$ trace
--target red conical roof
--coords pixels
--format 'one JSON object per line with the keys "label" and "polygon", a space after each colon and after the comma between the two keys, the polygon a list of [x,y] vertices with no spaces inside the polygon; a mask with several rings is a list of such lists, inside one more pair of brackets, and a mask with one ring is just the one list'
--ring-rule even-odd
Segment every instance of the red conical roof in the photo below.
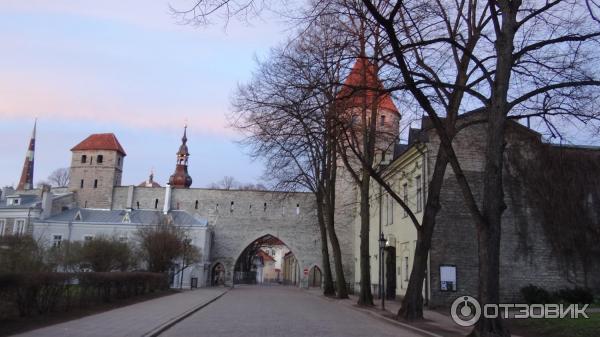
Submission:
{"label": "red conical roof", "polygon": [[395,112],[399,112],[393,101],[389,93],[383,91],[384,87],[377,74],[377,69],[375,65],[365,58],[360,57],[355,63],[342,88],[338,94],[338,99],[343,100],[347,107],[358,107],[363,105],[365,96],[367,106],[372,105],[377,98],[379,108],[389,110]]}
{"label": "red conical roof", "polygon": [[101,134],[93,134],[88,137],[70,150],[73,151],[98,150],[111,150],[116,151],[124,155],[127,155],[114,134],[112,133],[103,133]]}

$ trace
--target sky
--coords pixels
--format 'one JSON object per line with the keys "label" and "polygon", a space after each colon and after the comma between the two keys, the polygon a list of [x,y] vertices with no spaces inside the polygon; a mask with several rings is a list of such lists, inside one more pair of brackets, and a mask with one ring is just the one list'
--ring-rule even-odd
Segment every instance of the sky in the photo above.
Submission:
{"label": "sky", "polygon": [[262,163],[253,161],[247,155],[247,151],[236,142],[242,137],[227,125],[226,115],[230,108],[230,99],[238,84],[249,80],[255,65],[255,58],[265,55],[269,49],[285,39],[288,33],[286,23],[273,19],[254,19],[250,25],[234,20],[227,25],[217,21],[211,26],[196,27],[179,24],[169,13],[169,5],[185,7],[190,2],[182,0],[163,1],[121,0],[86,1],[52,0],[3,0],[0,4],[0,123],[0,186],[14,185],[18,182],[34,121],[38,117],[34,183],[44,180],[55,169],[69,166],[72,147],[92,133],[113,132],[127,152],[123,178],[123,185],[140,183],[147,178],[151,169],[155,171],[155,181],[164,185],[175,168],[175,154],[180,144],[184,123],[188,125],[188,145],[191,153],[189,171],[193,179],[193,187],[204,187],[226,175],[242,182],[259,182],[264,169]]}

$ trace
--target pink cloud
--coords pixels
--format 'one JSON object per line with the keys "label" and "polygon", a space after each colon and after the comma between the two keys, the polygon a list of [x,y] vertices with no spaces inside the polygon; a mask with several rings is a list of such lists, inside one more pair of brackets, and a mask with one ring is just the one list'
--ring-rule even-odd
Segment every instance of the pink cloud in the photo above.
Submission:
{"label": "pink cloud", "polygon": [[0,79],[0,119],[32,119],[36,117],[47,119],[77,121],[88,121],[104,123],[114,123],[130,128],[179,130],[183,124],[187,122],[193,132],[207,133],[213,135],[230,137],[236,135],[235,131],[227,127],[226,114],[226,108],[218,106],[212,106],[199,102],[187,102],[186,106],[161,101],[159,97],[144,97],[129,101],[124,99],[104,88],[95,87],[93,82],[88,83],[85,88],[74,88],[72,82],[86,83],[83,79],[75,81],[71,79],[66,81],[57,79],[53,80],[41,77],[32,78],[24,74],[16,74],[6,73]]}

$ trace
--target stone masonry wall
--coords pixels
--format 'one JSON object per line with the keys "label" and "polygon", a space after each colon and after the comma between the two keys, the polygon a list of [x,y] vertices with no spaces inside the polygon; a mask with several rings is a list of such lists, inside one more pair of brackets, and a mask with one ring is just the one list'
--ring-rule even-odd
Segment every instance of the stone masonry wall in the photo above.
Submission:
{"label": "stone masonry wall", "polygon": [[[558,261],[546,239],[539,220],[535,218],[520,188],[515,184],[511,184],[511,180],[506,171],[504,179],[506,209],[502,217],[501,247],[500,302],[510,302],[521,301],[520,288],[532,284],[552,290],[573,285],[559,265]],[[448,166],[441,197],[442,208],[438,214],[432,244],[430,265],[432,297],[431,306],[449,305],[459,295],[478,295],[478,254],[477,231],[465,204],[460,190],[450,167]],[[485,142],[485,125],[476,124],[461,131],[454,142],[455,149],[477,200],[481,200],[483,181]],[[521,126],[512,126],[507,131],[507,148],[523,151],[526,156],[532,142],[539,141],[535,134]],[[457,274],[457,292],[440,291],[440,265],[455,265]],[[429,149],[434,155],[437,151],[438,141],[430,135]]]}
{"label": "stone masonry wall", "polygon": [[[231,284],[235,262],[244,249],[251,243],[262,236],[270,234],[280,239],[290,248],[297,258],[302,270],[316,265],[322,269],[320,238],[314,196],[309,193],[288,193],[264,191],[224,190],[194,188],[190,189],[172,189],[171,208],[184,210],[209,220],[209,225],[213,227],[214,235],[211,253],[212,265],[223,263],[226,268],[226,282]],[[165,188],[130,187],[118,187],[114,189],[112,207],[116,209],[129,207],[145,209],[163,209],[165,197]],[[339,239],[343,248],[351,246],[352,231],[338,228]],[[347,265],[351,257],[344,260]]]}

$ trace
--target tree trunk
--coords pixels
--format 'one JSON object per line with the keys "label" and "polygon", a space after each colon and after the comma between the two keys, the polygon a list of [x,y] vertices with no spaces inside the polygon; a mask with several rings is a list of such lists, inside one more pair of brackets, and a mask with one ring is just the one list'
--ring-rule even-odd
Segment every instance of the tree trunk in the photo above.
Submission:
{"label": "tree trunk", "polygon": [[371,290],[370,265],[369,237],[370,217],[369,193],[370,187],[370,177],[367,171],[363,169],[360,190],[360,216],[361,220],[360,235],[360,292],[358,302],[359,305],[368,306],[374,306],[373,299]]}
{"label": "tree trunk", "polygon": [[409,320],[414,320],[423,319],[423,283],[426,278],[428,257],[435,225],[435,219],[440,207],[440,194],[448,161],[441,146],[437,154],[433,175],[428,190],[427,201],[424,212],[422,223],[418,234],[413,265],[406,294],[402,301],[401,307],[397,313],[397,317]]}
{"label": "tree trunk", "polygon": [[348,292],[344,273],[340,246],[339,241],[337,235],[335,231],[334,222],[334,214],[335,210],[332,206],[327,208],[328,221],[326,221],[327,226],[327,230],[332,248],[333,252],[334,262],[335,267],[336,279],[337,297],[341,299],[348,298]]}
{"label": "tree trunk", "polygon": [[[516,22],[516,11],[511,13],[511,6],[503,8],[502,32],[497,35],[496,48],[498,56],[496,63],[496,75],[492,91],[490,106],[488,113],[487,134],[482,208],[484,222],[478,226],[479,252],[479,298],[482,308],[486,304],[498,304],[500,300],[500,258],[501,220],[502,214],[505,209],[502,174],[505,143],[505,130],[507,105],[507,94],[510,80],[512,61],[513,41]],[[480,337],[499,337],[510,336],[510,332],[504,326],[501,318],[489,319],[481,317],[471,334]]]}
{"label": "tree trunk", "polygon": [[319,195],[323,192],[317,192],[317,206],[318,220],[321,239],[321,249],[322,255],[323,275],[324,279],[323,288],[323,294],[326,296],[335,296],[335,289],[333,283],[330,262],[328,245],[327,236],[327,231],[325,218],[323,210],[323,203],[322,196]]}
{"label": "tree trunk", "polygon": [[345,277],[343,269],[343,265],[340,246],[336,231],[335,230],[335,210],[336,194],[337,166],[337,161],[336,140],[334,126],[332,120],[328,120],[328,140],[327,144],[328,148],[328,168],[327,172],[328,184],[326,189],[327,210],[327,228],[333,252],[336,277],[337,295],[338,298],[343,299],[348,298],[348,291]]}

